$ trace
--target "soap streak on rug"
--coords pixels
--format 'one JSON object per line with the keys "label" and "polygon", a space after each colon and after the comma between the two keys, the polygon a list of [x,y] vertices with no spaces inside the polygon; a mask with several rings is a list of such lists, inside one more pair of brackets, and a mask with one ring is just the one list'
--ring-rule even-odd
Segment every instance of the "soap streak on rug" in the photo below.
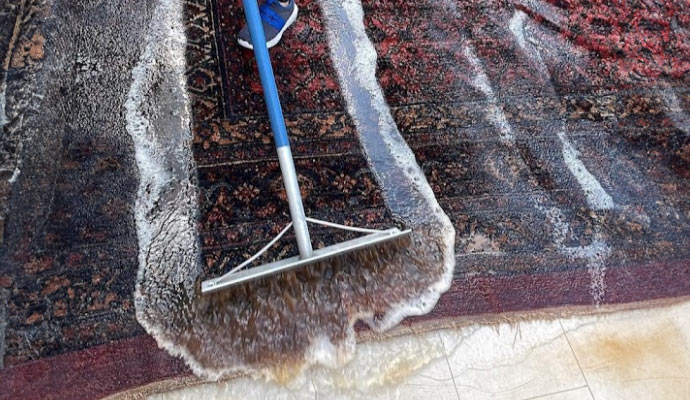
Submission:
{"label": "soap streak on rug", "polygon": [[[601,234],[599,226],[595,224],[595,229],[591,243],[585,246],[575,247],[568,247],[563,244],[570,230],[559,209],[553,208],[547,212],[547,218],[555,228],[554,242],[564,254],[577,258],[586,258],[591,279],[591,292],[595,305],[599,306],[604,299],[606,287],[605,280],[606,269],[605,262],[611,251],[610,247],[604,240]],[[565,163],[571,173],[575,177],[584,193],[589,207],[594,210],[609,210],[615,208],[614,200],[604,189],[598,180],[588,170],[580,158],[580,154],[567,137],[565,123],[561,120],[557,135],[562,145],[562,152]],[[510,21],[510,30],[515,37],[519,45],[540,74],[547,77],[547,81],[551,82],[551,76],[543,60],[538,47],[538,42],[530,36],[530,45],[525,37],[525,22],[528,14],[516,9]],[[546,89],[555,96],[555,89],[551,85]]]}
{"label": "soap streak on rug", "polygon": [[7,88],[4,79],[1,85],[0,86],[0,129],[3,129],[6,124],[8,121],[6,115],[5,106],[6,108],[6,90]]}
{"label": "soap streak on rug", "polygon": [[665,103],[668,115],[675,127],[685,134],[690,134],[690,117],[687,112],[683,109],[677,96],[673,88],[668,87],[664,89],[659,90],[661,97]]}
{"label": "soap streak on rug", "polygon": [[[536,194],[531,201],[536,209],[544,213],[551,227],[553,243],[560,253],[570,258],[585,260],[591,277],[591,292],[594,304],[599,305],[605,296],[605,261],[611,251],[610,247],[604,240],[597,225],[590,244],[584,246],[570,247],[565,244],[566,239],[573,233],[569,223],[565,220],[562,210],[556,206],[544,204],[548,201],[546,195]],[[489,106],[485,109],[486,118],[497,128],[501,142],[509,152],[517,152],[516,136],[504,112],[481,62],[477,56],[470,40],[463,36],[461,45],[462,53],[472,70],[471,85],[486,97]],[[579,153],[565,135],[565,125],[561,120],[561,127],[556,134],[562,145],[562,153],[567,170],[575,177],[584,193],[589,207],[594,210],[607,210],[615,207],[611,197],[603,188],[599,182],[585,167],[579,157]],[[524,18],[518,14],[511,19],[509,29],[515,36],[516,40],[521,47],[527,45],[523,31]],[[523,48],[538,71],[548,77],[548,71],[541,61],[541,56],[529,47]],[[443,2],[443,7],[460,18],[460,12],[453,2],[447,0]],[[520,157],[510,158],[520,164],[517,168],[525,167]],[[550,92],[555,92],[551,86]]]}

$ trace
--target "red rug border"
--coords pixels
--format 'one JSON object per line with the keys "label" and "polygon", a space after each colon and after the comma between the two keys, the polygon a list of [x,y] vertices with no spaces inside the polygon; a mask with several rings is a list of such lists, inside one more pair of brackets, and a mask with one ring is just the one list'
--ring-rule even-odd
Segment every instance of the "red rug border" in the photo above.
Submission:
{"label": "red rug border", "polygon": [[[96,399],[167,379],[187,376],[191,373],[181,360],[170,356],[158,347],[154,339],[146,334],[135,337],[4,368],[0,370],[0,399]],[[402,323],[408,325],[425,321],[467,316],[536,310],[555,307],[591,305],[590,276],[586,269],[548,273],[535,273],[507,276],[480,276],[456,279],[449,290],[443,295],[432,312],[424,316],[409,318]],[[641,266],[612,268],[606,271],[606,293],[605,304],[609,305],[686,296],[690,294],[690,259],[669,262],[652,263]]]}

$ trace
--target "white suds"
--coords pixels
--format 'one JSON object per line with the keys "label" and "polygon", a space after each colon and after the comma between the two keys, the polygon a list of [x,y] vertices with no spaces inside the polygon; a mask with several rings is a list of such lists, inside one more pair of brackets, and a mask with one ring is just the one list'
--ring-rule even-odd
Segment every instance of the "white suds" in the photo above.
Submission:
{"label": "white suds", "polygon": [[15,167],[15,168],[12,175],[8,180],[9,183],[11,184],[15,183],[21,172],[19,168],[20,167]]}
{"label": "white suds", "polygon": [[[552,208],[546,211],[547,218],[554,229],[554,242],[563,254],[573,258],[586,260],[589,273],[591,277],[590,292],[597,307],[603,300],[606,288],[605,281],[606,266],[605,262],[611,251],[610,246],[602,239],[602,235],[596,226],[593,237],[589,245],[578,247],[568,247],[563,244],[570,230],[570,226],[564,219],[561,212],[558,208]],[[566,135],[562,127],[557,134],[562,146],[562,153],[566,167],[575,178],[583,191],[589,207],[595,210],[606,210],[616,208],[613,199],[604,189],[598,180],[587,169],[580,158],[580,153],[572,144]],[[509,27],[519,45],[532,61],[539,73],[544,74],[550,81],[550,74],[535,43],[528,44],[524,34],[527,15],[518,9],[510,20]]]}
{"label": "white suds", "polygon": [[0,88],[0,129],[3,129],[4,127],[7,123],[8,122],[6,112],[6,88],[7,90],[6,82],[3,82],[2,86]]}
{"label": "white suds", "polygon": [[679,100],[672,87],[669,87],[660,91],[661,96],[666,106],[669,118],[675,127],[686,134],[690,134],[690,117],[686,111],[682,108]]}
{"label": "white suds", "polygon": [[[580,153],[573,145],[566,135],[564,129],[562,128],[557,132],[557,136],[561,142],[564,161],[568,169],[575,178],[585,194],[588,205],[593,209],[600,210],[613,209],[615,205],[612,198],[605,190],[597,179],[590,172],[586,167],[580,158]],[[527,44],[524,33],[524,24],[527,16],[524,12],[517,10],[511,19],[509,26],[518,43],[523,50],[533,62],[539,72],[550,78],[548,70],[538,50]]]}
{"label": "white suds", "polygon": [[[173,305],[160,300],[172,297],[164,294],[176,290],[182,285],[188,294],[194,292],[194,283],[199,273],[198,259],[199,247],[195,223],[198,195],[192,180],[194,166],[191,150],[190,113],[185,87],[185,50],[186,40],[182,21],[183,9],[180,0],[161,0],[153,14],[151,30],[146,40],[146,46],[137,65],[132,72],[133,80],[125,105],[127,130],[133,141],[140,182],[134,211],[139,245],[139,266],[135,296],[137,319],[158,344],[173,354],[182,356],[197,374],[203,372],[186,349],[172,343],[149,318],[149,308],[154,307],[163,314],[176,311]],[[156,296],[142,296],[142,285],[146,285],[148,291]]]}
{"label": "white suds", "polygon": [[[670,327],[670,321],[684,324],[690,311],[690,303],[685,302],[673,306],[544,320],[522,320],[487,326],[476,325],[422,332],[360,344],[355,358],[348,364],[339,369],[313,368],[302,374],[287,386],[243,377],[220,382],[206,383],[149,395],[148,400],[161,400],[294,399],[362,400],[379,399],[430,399],[507,398],[534,398],[535,387],[540,387],[546,382],[559,382],[565,371],[578,370],[574,359],[558,355],[571,353],[563,332],[570,334],[577,330],[581,338],[590,338],[592,344],[601,339],[602,325],[606,326],[607,337],[616,337],[616,330],[621,328],[621,343],[626,343],[626,348],[646,355],[645,350],[653,351],[654,346],[634,347],[636,343],[659,343],[659,330]],[[668,372],[659,372],[657,376],[672,376],[683,373],[684,364],[671,363]],[[600,359],[602,363],[611,361],[607,353]],[[687,330],[680,335],[681,340],[688,337]],[[551,363],[549,357],[556,357],[557,362]]]}
{"label": "white suds", "polygon": [[509,28],[515,37],[523,51],[528,49],[526,41],[524,34],[524,23],[526,19],[527,15],[523,12],[519,10],[516,10],[513,15],[509,23]]}
{"label": "white suds", "polygon": [[[409,384],[415,382],[416,376],[431,364],[444,363],[447,351],[438,331],[431,331],[422,333],[389,338],[359,344],[357,352],[348,364],[335,368],[316,366],[302,371],[285,385],[270,381],[242,377],[221,382],[208,383],[150,396],[150,400],[195,399],[310,399],[318,398],[327,399],[398,399],[409,393]],[[457,334],[447,333],[446,337],[454,339],[474,328],[466,328]],[[446,383],[452,385],[452,381],[447,376]],[[433,375],[432,380],[444,379]]]}
{"label": "white suds", "polygon": [[[489,79],[480,60],[477,57],[470,41],[463,37],[461,46],[463,55],[467,60],[472,68],[473,75],[471,81],[472,86],[484,95],[489,104],[485,111],[487,119],[490,122],[498,129],[500,139],[503,143],[511,146],[515,144],[515,136],[508,120],[500,105],[492,87]],[[454,1],[444,0],[443,5],[448,8],[450,12],[456,14],[460,13]]]}
{"label": "white suds", "polygon": [[604,241],[598,227],[596,227],[592,239],[589,244],[585,246],[569,247],[564,243],[571,230],[570,226],[565,220],[560,209],[552,207],[547,210],[539,206],[545,213],[549,222],[554,230],[554,242],[561,253],[569,257],[575,259],[581,259],[586,261],[591,280],[590,285],[590,293],[596,306],[600,305],[604,298],[606,288],[605,279],[606,269],[605,262],[610,254],[611,250],[610,246]]}
{"label": "white suds", "polygon": [[473,49],[467,41],[463,45],[463,54],[473,68],[474,75],[472,79],[472,84],[474,88],[483,93],[489,103],[487,110],[487,117],[498,129],[501,140],[505,143],[513,143],[515,139],[514,135],[494,93],[480,60],[476,56]]}
{"label": "white suds", "polygon": [[600,210],[613,209],[615,205],[612,198],[603,188],[600,183],[587,169],[579,158],[580,154],[573,146],[562,130],[560,130],[557,135],[561,142],[562,146],[562,152],[566,166],[576,179],[585,194],[588,205],[593,209]]}
{"label": "white suds", "polygon": [[[604,262],[610,253],[610,248],[597,231],[589,245],[580,247],[568,247],[564,242],[570,231],[570,226],[563,218],[561,210],[555,207],[547,208],[541,205],[539,199],[535,199],[535,207],[545,213],[553,231],[553,238],[554,244],[560,253],[570,258],[585,260],[591,277],[591,292],[595,305],[601,304],[605,291],[605,266]],[[472,80],[473,86],[485,95],[490,104],[486,111],[487,119],[498,129],[502,142],[512,147],[515,143],[515,137],[513,131],[494,94],[480,61],[476,57],[469,41],[465,40],[463,44],[463,53],[473,68],[475,75]],[[570,172],[574,175],[584,192],[589,206],[595,209],[607,209],[613,207],[613,202],[611,198],[603,189],[599,183],[586,169],[579,159],[579,154],[570,143],[561,130],[557,135],[563,146],[564,161]],[[518,11],[511,20],[510,28],[520,45],[527,44],[522,27],[525,17],[524,13]],[[532,55],[532,59],[538,61],[537,67],[541,73],[548,73],[537,52],[528,47],[525,51]]]}
{"label": "white suds", "polygon": [[349,111],[358,129],[359,137],[371,168],[381,188],[384,199],[389,209],[412,227],[432,226],[442,242],[440,246],[443,271],[441,279],[416,299],[393,307],[375,328],[385,329],[396,324],[407,316],[427,313],[433,308],[441,294],[450,287],[455,261],[454,247],[455,231],[450,220],[440,207],[412,152],[398,130],[376,78],[376,66],[377,54],[365,31],[363,10],[360,0],[321,0],[331,55]]}
{"label": "white suds", "polygon": [[340,343],[336,346],[325,336],[320,336],[312,340],[311,344],[306,353],[306,359],[309,364],[319,364],[331,368],[337,368],[343,365],[350,360],[355,351],[356,343],[356,339],[353,332],[347,332],[349,333],[344,342]]}
{"label": "white suds", "polygon": [[[7,87],[6,80],[7,78],[6,75],[0,88],[0,131],[2,131],[5,126],[9,121],[7,117],[6,104],[6,95]],[[15,183],[19,176],[21,172],[20,167],[20,160],[17,159],[14,168],[12,175],[7,182],[11,184]],[[17,149],[17,155],[21,152]],[[21,142],[20,145],[21,148]]]}

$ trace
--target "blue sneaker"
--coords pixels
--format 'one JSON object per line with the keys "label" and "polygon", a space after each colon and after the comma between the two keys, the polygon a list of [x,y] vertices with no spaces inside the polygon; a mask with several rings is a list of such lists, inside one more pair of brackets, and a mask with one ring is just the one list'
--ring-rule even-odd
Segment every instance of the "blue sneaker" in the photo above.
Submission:
{"label": "blue sneaker", "polygon": [[[280,1],[276,0],[266,0],[259,8],[268,48],[275,46],[281,39],[284,32],[296,19],[298,12],[298,8],[294,0],[289,0],[288,5],[282,5]],[[246,24],[238,34],[238,42],[242,47],[253,50],[253,46],[251,42],[250,32]]]}

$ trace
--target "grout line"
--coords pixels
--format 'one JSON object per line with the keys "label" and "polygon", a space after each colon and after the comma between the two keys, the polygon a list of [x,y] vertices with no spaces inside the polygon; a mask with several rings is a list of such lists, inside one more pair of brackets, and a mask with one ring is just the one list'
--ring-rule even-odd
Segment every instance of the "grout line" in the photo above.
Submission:
{"label": "grout line", "polygon": [[[573,388],[555,392],[548,393],[541,395],[536,396],[523,399],[524,400],[533,400],[540,399],[544,398],[548,396],[552,396],[558,394],[566,393],[578,390],[585,388],[590,388],[586,385],[585,385]],[[590,389],[590,393],[591,395],[591,391]]]}
{"label": "grout line", "polygon": [[459,389],[458,391],[457,385],[455,381],[454,375],[447,355],[444,355],[444,357],[448,366],[448,367],[456,394],[458,400],[460,400]]}
{"label": "grout line", "polygon": [[589,385],[587,378],[582,368],[579,360],[577,356],[571,343],[567,333],[562,324],[561,320],[558,320],[559,325],[561,328],[564,336],[568,344],[575,359],[584,381],[592,399],[595,400],[595,398],[590,386]]}
{"label": "grout line", "polygon": [[438,331],[437,335],[442,344],[442,346],[444,350],[444,357],[450,373],[453,384],[458,400],[460,400],[459,392],[454,376],[453,371],[450,364],[447,353],[448,351],[442,337]]}
{"label": "grout line", "polygon": [[309,374],[311,385],[314,391],[314,400],[318,400],[318,394],[316,386],[314,380],[314,372],[313,367],[310,367]]}

